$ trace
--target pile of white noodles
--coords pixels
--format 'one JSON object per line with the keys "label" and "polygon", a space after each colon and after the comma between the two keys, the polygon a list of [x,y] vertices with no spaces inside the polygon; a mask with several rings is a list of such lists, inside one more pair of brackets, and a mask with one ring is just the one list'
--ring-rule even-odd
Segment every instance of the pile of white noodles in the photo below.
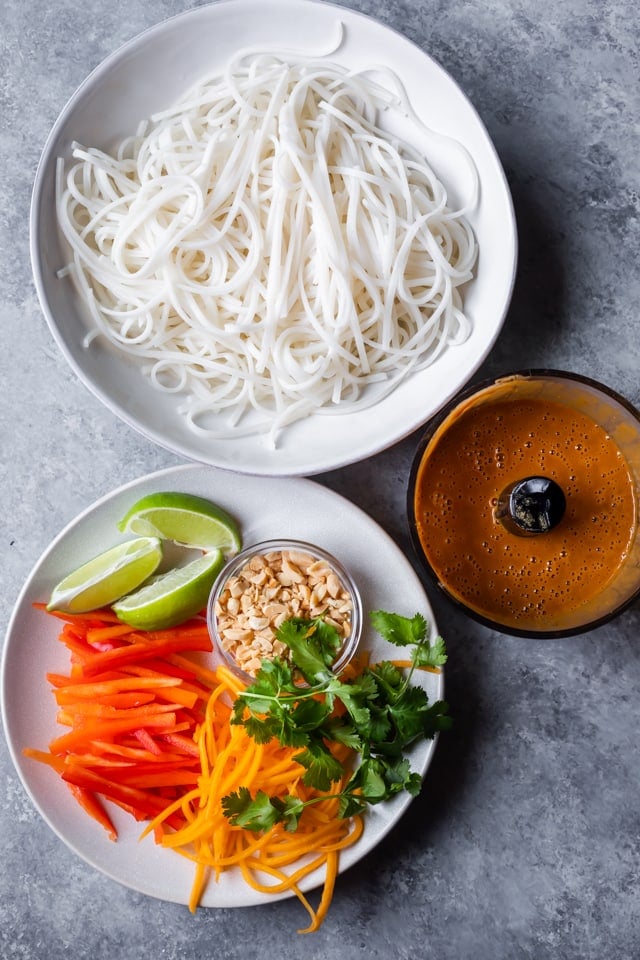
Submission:
{"label": "pile of white noodles", "polygon": [[477,245],[463,211],[450,211],[444,188],[417,151],[385,134],[378,124],[381,110],[398,108],[400,102],[366,74],[353,74],[323,59],[291,61],[263,53],[237,60],[221,75],[200,84],[171,109],[154,117],[112,155],[74,144],[74,166],[65,174],[59,163],[57,210],[61,228],[72,249],[72,261],[59,273],[71,275],[90,308],[95,325],[86,342],[101,333],[125,352],[138,357],[155,387],[180,394],[180,409],[193,429],[219,438],[266,432],[273,442],[285,425],[314,413],[347,412],[385,396],[409,373],[430,364],[450,344],[461,342],[470,334],[458,288],[472,277]]}

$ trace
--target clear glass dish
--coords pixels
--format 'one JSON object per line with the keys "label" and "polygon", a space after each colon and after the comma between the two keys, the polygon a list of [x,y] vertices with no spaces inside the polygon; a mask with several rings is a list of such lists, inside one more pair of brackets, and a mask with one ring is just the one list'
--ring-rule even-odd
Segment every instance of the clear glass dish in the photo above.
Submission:
{"label": "clear glass dish", "polygon": [[[281,620],[296,616],[310,619],[315,616],[327,616],[340,625],[343,641],[333,665],[334,672],[340,673],[352,659],[358,647],[362,630],[362,605],[359,591],[352,577],[338,559],[322,548],[302,540],[275,539],[260,542],[245,549],[232,558],[221,571],[212,589],[207,606],[207,622],[214,646],[220,659],[246,684],[252,681],[261,661],[277,655],[286,656],[287,649],[266,637],[274,634]],[[307,561],[302,558],[309,558],[311,569],[307,573]],[[323,583],[327,592],[321,596]]]}

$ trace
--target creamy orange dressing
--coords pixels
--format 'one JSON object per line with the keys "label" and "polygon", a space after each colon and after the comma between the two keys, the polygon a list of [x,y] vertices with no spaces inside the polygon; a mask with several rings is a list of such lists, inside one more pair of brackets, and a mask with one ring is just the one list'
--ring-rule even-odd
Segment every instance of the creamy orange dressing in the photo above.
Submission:
{"label": "creamy orange dressing", "polygon": [[[428,446],[416,476],[414,511],[419,539],[427,559],[445,589],[480,615],[520,630],[561,630],[571,612],[595,600],[618,573],[635,536],[636,508],[633,483],[627,461],[616,443],[596,421],[569,406],[536,397],[498,396],[493,400],[466,406]],[[558,525],[546,533],[520,536],[509,531],[493,516],[497,499],[508,484],[535,474],[557,481],[566,496],[566,512]]]}

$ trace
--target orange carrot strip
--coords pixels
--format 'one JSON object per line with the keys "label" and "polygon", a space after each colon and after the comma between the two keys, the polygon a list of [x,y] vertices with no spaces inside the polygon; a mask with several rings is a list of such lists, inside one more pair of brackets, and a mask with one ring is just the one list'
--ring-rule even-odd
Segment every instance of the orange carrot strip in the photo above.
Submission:
{"label": "orange carrot strip", "polygon": [[122,676],[107,680],[96,679],[88,683],[61,684],[57,685],[54,695],[58,704],[62,705],[76,702],[83,699],[91,701],[103,701],[106,697],[131,691],[151,691],[152,695],[156,694],[158,690],[173,690],[180,686],[180,680],[167,677],[141,677],[137,678]]}
{"label": "orange carrot strip", "polygon": [[192,739],[181,734],[164,734],[159,738],[164,741],[169,745],[176,748],[189,755],[195,758],[199,758],[200,754],[198,748]]}
{"label": "orange carrot strip", "polygon": [[[248,884],[260,892],[267,893],[273,892],[273,888],[267,885],[262,885],[257,882],[254,875],[249,866],[248,862],[241,860],[240,865],[242,871],[243,877]],[[298,886],[294,883],[289,883],[286,888],[291,891],[305,908],[309,914],[312,924],[315,920],[315,912],[311,905]],[[283,883],[286,883],[288,879],[286,875],[280,871],[268,870],[267,872],[276,877]]]}
{"label": "orange carrot strip", "polygon": [[134,691],[118,693],[101,697],[100,701],[103,705],[113,707],[118,710],[122,710],[135,707],[141,707],[145,705],[150,704],[156,699],[156,693],[152,690],[146,691]]}
{"label": "orange carrot strip", "polygon": [[[72,751],[78,747],[89,742],[93,739],[109,739],[121,733],[133,730],[141,726],[139,718],[134,717],[130,719],[106,720],[90,724],[81,729],[72,731],[52,740],[49,746],[50,750],[55,753],[62,753]],[[143,727],[168,728],[175,726],[175,715],[170,712],[146,718]]]}
{"label": "orange carrot strip", "polygon": [[69,727],[74,727],[74,719],[72,714],[68,713],[61,709],[56,715],[56,719],[58,724]]}
{"label": "orange carrot strip", "polygon": [[85,663],[83,668],[86,678],[99,673],[105,668],[110,669],[143,660],[150,657],[165,656],[178,650],[194,650],[211,651],[212,647],[208,633],[194,638],[191,634],[181,635],[176,630],[172,638],[155,642],[146,642],[136,643],[101,653],[97,653],[90,662]]}
{"label": "orange carrot strip", "polygon": [[105,715],[114,715],[114,711],[120,711],[152,704],[155,700],[155,695],[153,691],[127,691],[98,697],[91,700],[86,698],[75,699],[69,694],[60,696],[56,695],[56,703],[66,708],[66,712],[72,714],[97,715],[100,711]]}
{"label": "orange carrot strip", "polygon": [[181,680],[172,678],[154,676],[148,677],[133,677],[119,673],[114,673],[112,677],[106,680],[96,679],[84,683],[70,684],[68,688],[60,687],[56,692],[56,697],[62,691],[78,699],[84,698],[95,699],[101,696],[133,690],[149,689],[154,690],[158,687],[168,688],[179,686]]}
{"label": "orange carrot strip", "polygon": [[45,603],[39,602],[33,602],[34,609],[45,611],[48,615],[67,622],[81,624],[89,622],[96,622],[98,625],[106,623],[118,623],[120,622],[114,612],[108,607],[97,610],[84,613],[70,613],[52,610],[48,611]]}
{"label": "orange carrot strip", "polygon": [[74,635],[71,631],[61,634],[59,638],[74,656],[84,662],[95,655],[95,651],[85,640]]}
{"label": "orange carrot strip", "polygon": [[189,711],[193,709],[201,698],[199,693],[179,688],[172,688],[168,690],[160,688],[156,691],[156,699],[162,700],[186,707]]}
{"label": "orange carrot strip", "polygon": [[115,842],[117,839],[117,831],[106,811],[95,795],[89,790],[74,783],[68,783],[68,787],[81,807],[95,820],[105,829],[110,839]]}
{"label": "orange carrot strip", "polygon": [[142,773],[148,773],[165,769],[176,769],[181,770],[197,768],[195,758],[186,758],[182,755],[177,753],[171,754],[149,755],[144,759],[134,759],[102,752],[99,748],[93,752],[68,754],[68,760],[74,764],[98,768],[110,768],[114,770],[117,778],[118,771],[132,770]]}
{"label": "orange carrot strip", "polygon": [[192,786],[197,782],[199,771],[181,769],[177,770],[160,771],[152,773],[143,773],[136,770],[120,771],[115,782],[119,784],[128,785],[141,789],[145,789],[166,786],[186,785]]}
{"label": "orange carrot strip", "polygon": [[216,669],[215,674],[218,681],[224,683],[235,698],[238,694],[246,689],[246,685],[238,678],[234,675],[230,669],[223,664],[219,664]]}
{"label": "orange carrot strip", "polygon": [[193,730],[194,726],[194,721],[190,719],[186,719],[181,722],[177,721],[170,729],[161,731],[155,731],[156,735],[159,733],[180,733]]}
{"label": "orange carrot strip", "polygon": [[61,773],[64,768],[64,758],[45,751],[43,751],[26,747],[22,752],[24,756],[38,761],[51,767],[59,773]]}
{"label": "orange carrot strip", "polygon": [[[133,633],[137,641],[155,646],[170,642],[178,638],[187,645],[182,649],[196,650],[200,649],[200,644],[210,639],[207,624],[199,620],[190,620],[176,627],[149,631],[139,630]],[[193,646],[189,646],[189,642],[193,642]]]}
{"label": "orange carrot strip", "polygon": [[131,806],[136,812],[136,818],[145,819],[158,813],[166,804],[161,798],[137,788],[112,782],[111,780],[85,768],[69,765],[62,775],[65,782],[75,784],[99,794],[106,799],[117,799]]}
{"label": "orange carrot strip", "polygon": [[134,628],[127,624],[121,623],[118,623],[107,626],[92,626],[87,629],[86,634],[86,639],[89,644],[99,644],[111,640],[125,637],[135,632]]}
{"label": "orange carrot strip", "polygon": [[191,912],[195,913],[198,904],[206,887],[209,871],[204,863],[198,862],[196,865],[196,870],[188,905]]}
{"label": "orange carrot strip", "polygon": [[190,670],[208,686],[213,687],[219,683],[219,678],[216,671],[208,668],[194,661],[192,661],[176,653],[172,654],[168,657],[169,661],[179,667]]}
{"label": "orange carrot strip", "polygon": [[99,751],[83,753],[75,752],[66,756],[64,763],[73,763],[73,765],[114,769],[125,769],[132,766],[131,761],[121,757],[111,757]]}
{"label": "orange carrot strip", "polygon": [[[71,688],[76,686],[81,687],[86,685],[84,677],[76,675],[73,671],[68,675],[64,675],[51,672],[46,673],[46,678],[53,688],[59,689],[67,687]],[[107,682],[119,679],[125,679],[124,673],[115,671],[105,671],[100,677],[100,682]]]}
{"label": "orange carrot strip", "polygon": [[161,755],[162,751],[159,745],[145,728],[140,728],[135,730],[134,735],[141,744],[146,747],[149,752],[158,756]]}
{"label": "orange carrot strip", "polygon": [[[128,746],[122,743],[111,742],[94,739],[92,743],[93,750],[98,750],[102,756],[126,759],[136,763],[153,762],[158,763],[165,759],[176,759],[180,755],[164,751],[157,740],[147,734],[154,749],[152,751],[141,746],[135,747]],[[142,745],[142,739],[137,737],[139,729],[135,733],[137,741]]]}
{"label": "orange carrot strip", "polygon": [[[143,776],[170,771],[185,771],[192,772],[199,769],[195,758],[185,758],[179,755],[172,755],[159,759],[154,757],[148,760],[133,762],[124,758],[103,758],[115,766],[114,774],[118,782],[126,782],[137,775]],[[93,754],[89,753],[85,755],[75,754],[68,761],[74,764],[78,763],[82,766],[99,766],[103,757],[100,753]]]}
{"label": "orange carrot strip", "polygon": [[180,684],[179,689],[195,696],[206,702],[211,691],[211,687],[204,684],[197,680],[192,672],[175,667],[167,660],[153,660],[145,661],[145,666],[136,665],[126,666],[122,669],[125,673],[142,678],[164,677]]}
{"label": "orange carrot strip", "polygon": [[325,918],[332,900],[338,869],[338,856],[336,852],[332,851],[327,855],[325,877],[321,899],[318,907],[308,927],[298,930],[299,933],[303,934],[317,931]]}
{"label": "orange carrot strip", "polygon": [[[265,893],[280,893],[288,890],[295,886],[308,875],[318,869],[326,863],[325,855],[320,854],[310,860],[305,862],[293,873],[287,873],[266,862],[263,857],[251,857],[245,858],[244,863],[254,873],[254,879],[252,885],[255,889]],[[278,879],[280,883],[274,884],[266,884],[258,882],[257,875],[264,873]]]}
{"label": "orange carrot strip", "polygon": [[201,617],[195,617],[183,623],[176,627],[153,631],[157,638],[164,638],[169,639],[177,633],[188,635],[195,637],[209,637],[209,630],[205,619]]}
{"label": "orange carrot strip", "polygon": [[69,716],[81,718],[88,717],[104,718],[110,720],[144,718],[181,709],[181,704],[173,703],[157,703],[153,702],[145,703],[139,706],[132,706],[120,709],[101,702],[96,703],[84,700],[74,704],[67,705],[63,712]]}
{"label": "orange carrot strip", "polygon": [[169,677],[175,681],[188,682],[193,678],[185,672],[181,673],[174,669],[167,658],[146,658],[144,663],[134,663],[126,665],[122,668],[122,673],[132,677],[148,678],[159,677]]}

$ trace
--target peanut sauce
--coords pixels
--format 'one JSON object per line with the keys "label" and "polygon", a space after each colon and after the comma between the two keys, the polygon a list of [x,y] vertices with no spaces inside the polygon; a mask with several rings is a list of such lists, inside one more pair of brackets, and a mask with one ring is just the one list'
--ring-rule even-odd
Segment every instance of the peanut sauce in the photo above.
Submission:
{"label": "peanut sauce", "polygon": [[[599,596],[619,572],[635,536],[636,508],[632,476],[624,455],[607,431],[589,416],[567,405],[536,397],[498,396],[466,407],[434,437],[425,452],[416,476],[414,511],[418,537],[430,566],[446,590],[482,617],[525,631],[562,629],[573,613]],[[519,536],[510,531],[493,515],[500,494],[510,483],[538,473],[558,483],[566,497],[566,510],[558,525],[543,534]]]}

